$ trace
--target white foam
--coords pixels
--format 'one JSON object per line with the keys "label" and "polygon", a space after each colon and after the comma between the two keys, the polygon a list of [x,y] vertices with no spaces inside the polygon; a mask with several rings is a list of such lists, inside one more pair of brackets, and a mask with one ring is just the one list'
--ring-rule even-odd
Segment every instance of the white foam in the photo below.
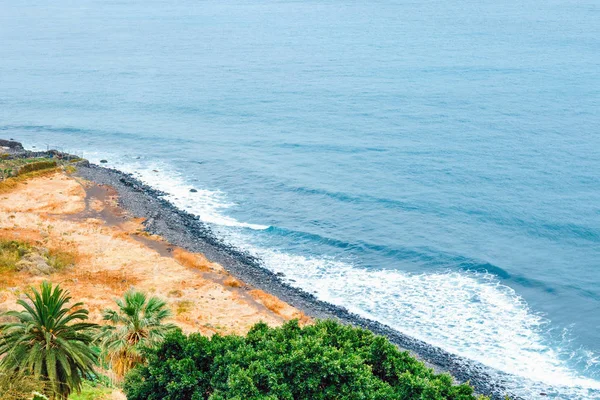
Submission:
{"label": "white foam", "polygon": [[[168,194],[167,199],[177,206],[197,215],[205,222],[212,224],[234,244],[259,256],[272,271],[284,273],[291,284],[316,295],[319,299],[344,307],[362,316],[380,321],[408,335],[512,375],[506,384],[526,399],[546,390],[555,399],[585,399],[600,398],[600,382],[580,376],[567,366],[558,349],[547,346],[541,333],[547,323],[540,316],[532,312],[524,301],[510,288],[499,284],[489,275],[452,272],[424,274],[411,274],[396,270],[369,270],[357,268],[348,263],[326,258],[313,258],[289,254],[255,245],[252,238],[236,228],[263,230],[269,226],[242,222],[223,214],[232,205],[221,192],[195,188],[197,193],[191,193],[192,186],[168,164],[123,157],[107,165],[133,174],[145,183]],[[86,157],[97,164],[100,159],[98,154],[86,152]],[[597,356],[591,355],[587,358],[590,367],[598,362]]]}
{"label": "white foam", "polygon": [[[130,173],[144,183],[167,194],[165,198],[179,208],[199,216],[202,221],[219,226],[246,228],[254,230],[263,230],[268,229],[269,225],[264,225],[242,222],[224,214],[225,210],[235,205],[227,201],[226,196],[221,192],[197,188],[186,181],[183,176],[167,163],[155,161],[142,161],[135,159],[128,160],[119,159],[107,166],[113,166],[125,172]],[[90,161],[98,163],[97,156],[91,155]],[[193,188],[197,192],[190,192]]]}
{"label": "white foam", "polygon": [[600,396],[600,382],[580,376],[566,365],[556,350],[546,345],[541,333],[547,322],[531,311],[523,300],[510,288],[500,284],[489,275],[452,272],[424,274],[411,274],[395,270],[369,270],[356,268],[347,263],[325,258],[310,258],[257,247],[241,235],[233,233],[232,239],[264,260],[267,266],[275,272],[283,272],[290,283],[308,292],[314,293],[319,299],[342,306],[359,315],[382,322],[406,334],[514,376],[508,384],[512,389],[525,397],[545,391],[554,394],[553,398],[582,399]]}

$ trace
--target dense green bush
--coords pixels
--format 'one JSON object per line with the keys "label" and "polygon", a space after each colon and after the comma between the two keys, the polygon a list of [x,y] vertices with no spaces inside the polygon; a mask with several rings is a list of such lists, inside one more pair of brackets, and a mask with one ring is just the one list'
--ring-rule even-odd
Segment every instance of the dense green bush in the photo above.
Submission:
{"label": "dense green bush", "polygon": [[232,400],[261,399],[265,400],[288,399],[404,399],[439,400],[443,399],[472,400],[476,398],[471,387],[467,385],[453,385],[451,376],[444,374],[438,375],[408,353],[400,351],[389,341],[366,330],[345,326],[333,321],[324,321],[302,328],[294,320],[279,328],[270,328],[264,324],[257,324],[245,337],[216,335],[209,339],[198,334],[186,336],[179,331],[170,334],[158,348],[146,350],[147,364],[136,368],[127,376],[124,388],[129,400],[188,399]]}

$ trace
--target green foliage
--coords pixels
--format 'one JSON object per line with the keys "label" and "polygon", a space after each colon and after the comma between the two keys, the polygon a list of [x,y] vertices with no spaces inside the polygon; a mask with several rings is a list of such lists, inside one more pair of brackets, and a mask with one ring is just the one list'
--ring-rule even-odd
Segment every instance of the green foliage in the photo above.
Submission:
{"label": "green foliage", "polygon": [[69,397],[69,400],[94,400],[109,399],[111,394],[114,390],[107,386],[96,382],[85,381],[82,386],[81,392],[73,394]]}
{"label": "green foliage", "polygon": [[0,239],[0,272],[13,271],[16,267],[16,263],[21,260],[24,256],[32,251],[32,247],[28,244],[22,242],[2,239]]}
{"label": "green foliage", "polygon": [[60,250],[52,249],[43,255],[49,264],[53,269],[57,271],[61,271],[65,269],[74,265],[76,261],[76,255],[72,253]]}
{"label": "green foliage", "polygon": [[0,373],[0,399],[5,400],[29,400],[33,397],[31,393],[43,391],[46,386],[45,382],[40,379],[24,373],[13,373],[9,374],[5,373]]}
{"label": "green foliage", "polygon": [[55,168],[57,165],[56,161],[52,160],[42,160],[44,161],[39,161],[28,163],[24,165],[19,168],[19,175],[46,169]]}
{"label": "green foliage", "polygon": [[158,348],[145,350],[148,363],[137,367],[127,376],[124,387],[129,400],[190,400],[301,399],[365,399],[476,400],[470,385],[453,385],[452,378],[446,374],[438,375],[408,353],[399,350],[385,338],[376,336],[369,331],[342,325],[333,321],[322,321],[302,329],[295,320],[279,328],[270,328],[264,324],[257,324],[245,337],[216,335],[209,339],[198,334],[186,336],[179,331],[169,334]]}
{"label": "green foliage", "polygon": [[49,158],[20,158],[8,159],[5,157],[0,159],[0,172],[3,178],[13,177],[21,174],[25,174],[30,172],[57,167],[57,161]]}
{"label": "green foliage", "polygon": [[36,254],[42,257],[53,270],[60,271],[65,269],[75,264],[76,256],[72,253],[54,249],[50,250],[39,247],[35,247],[27,243],[18,241],[3,239],[0,238],[0,272],[16,271],[18,262],[30,254]]}
{"label": "green foliage", "polygon": [[9,374],[26,373],[48,382],[47,392],[60,399],[66,399],[73,390],[80,390],[83,376],[94,373],[92,367],[96,364],[97,356],[90,347],[93,339],[92,331],[97,325],[85,322],[88,318],[88,311],[82,308],[82,303],[66,306],[71,299],[68,292],[57,286],[53,288],[49,282],[43,282],[39,291],[32,288],[32,292],[27,294],[28,301],[22,300],[16,301],[25,311],[10,311],[3,314],[15,321],[0,325],[0,353],[3,357],[0,361],[2,371]]}
{"label": "green foliage", "polygon": [[102,326],[98,339],[107,360],[111,365],[113,370],[118,376],[122,376],[133,367],[145,359],[141,351],[143,347],[156,346],[162,341],[167,333],[176,327],[172,324],[165,324],[164,320],[172,315],[164,301],[156,297],[148,298],[144,293],[136,291],[128,291],[123,298],[116,300],[118,310],[104,310],[103,318],[107,325]]}
{"label": "green foliage", "polygon": [[69,173],[67,174],[72,174],[76,172],[78,168],[72,165],[66,165],[64,168],[65,172]]}

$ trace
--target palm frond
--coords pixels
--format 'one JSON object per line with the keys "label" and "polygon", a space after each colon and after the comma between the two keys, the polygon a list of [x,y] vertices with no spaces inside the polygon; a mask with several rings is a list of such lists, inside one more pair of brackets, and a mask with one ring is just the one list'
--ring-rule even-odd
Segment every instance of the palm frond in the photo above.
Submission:
{"label": "palm frond", "polygon": [[97,360],[97,356],[90,347],[92,343],[97,325],[87,322],[88,314],[81,302],[68,306],[71,299],[69,292],[43,281],[39,289],[33,288],[26,294],[27,300],[16,301],[25,310],[18,312],[13,311],[2,314],[13,320],[0,326],[0,366],[5,371],[12,373],[27,371],[36,377],[48,382],[48,389],[54,397],[65,400],[73,390],[79,390],[81,386],[81,377],[92,372]]}
{"label": "palm frond", "polygon": [[148,297],[145,293],[132,290],[125,293],[122,299],[116,299],[117,310],[104,310],[103,319],[110,324],[103,326],[97,338],[102,347],[105,358],[112,366],[113,370],[117,375],[122,376],[130,369],[142,361],[141,348],[152,346],[162,341],[168,332],[175,329],[175,325],[162,322],[172,315],[166,302],[157,297]]}

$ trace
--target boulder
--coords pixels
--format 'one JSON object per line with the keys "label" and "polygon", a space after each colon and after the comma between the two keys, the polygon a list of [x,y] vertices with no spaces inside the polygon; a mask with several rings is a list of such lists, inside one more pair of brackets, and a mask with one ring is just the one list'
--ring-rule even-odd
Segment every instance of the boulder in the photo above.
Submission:
{"label": "boulder", "polygon": [[8,140],[0,139],[0,147],[4,147],[17,151],[23,151],[24,149],[21,143],[12,140]]}

